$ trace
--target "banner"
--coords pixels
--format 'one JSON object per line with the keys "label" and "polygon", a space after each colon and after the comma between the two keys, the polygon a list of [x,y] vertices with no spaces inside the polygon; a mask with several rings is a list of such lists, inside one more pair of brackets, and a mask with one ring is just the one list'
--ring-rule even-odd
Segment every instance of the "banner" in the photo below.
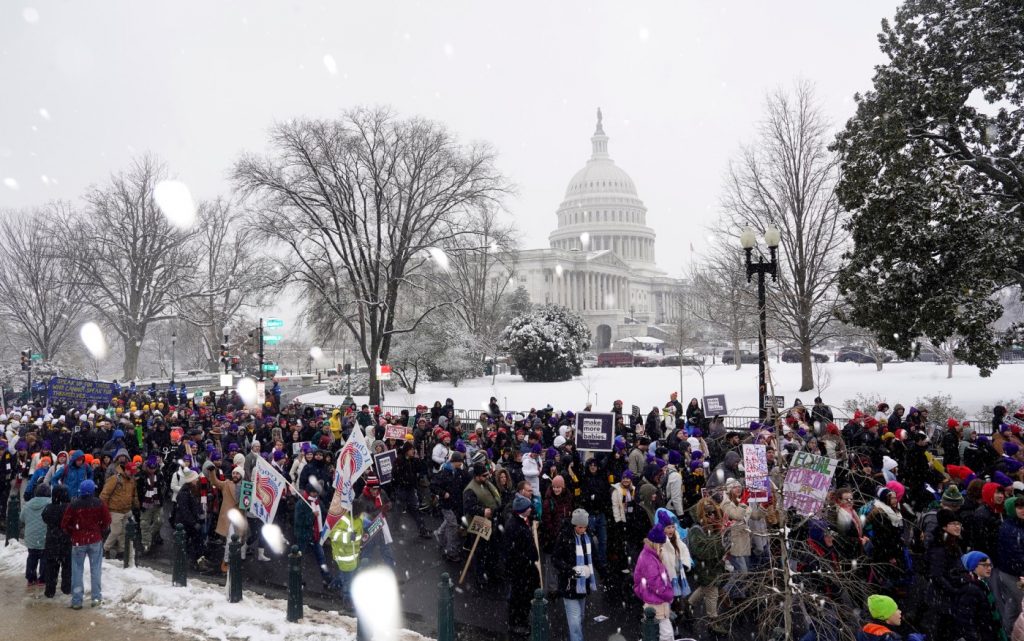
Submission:
{"label": "banner", "polygon": [[65,403],[74,407],[84,408],[94,404],[99,405],[108,405],[116,392],[113,383],[56,377],[52,377],[47,384],[47,398],[50,405],[57,403]]}
{"label": "banner", "polygon": [[388,450],[373,455],[373,458],[380,484],[383,485],[390,483],[393,479],[394,468],[398,454],[396,450]]}
{"label": "banner", "polygon": [[577,450],[604,451],[611,451],[614,437],[614,413],[578,413],[576,417],[575,442]]}
{"label": "banner", "polygon": [[256,458],[256,464],[253,468],[253,498],[249,513],[266,524],[273,522],[281,498],[285,489],[288,485],[288,481],[275,470],[271,465],[261,458]]}
{"label": "banner", "polygon": [[749,503],[762,503],[769,501],[770,491],[770,482],[768,474],[768,466],[766,452],[766,446],[762,444],[742,444],[742,450],[745,479]]}
{"label": "banner", "polygon": [[794,508],[800,515],[811,516],[817,513],[823,506],[830,488],[832,478],[838,465],[837,460],[800,451],[793,454],[784,483],[784,507],[787,509]]}
{"label": "banner", "polygon": [[406,435],[408,432],[404,426],[398,425],[388,425],[385,429],[384,439],[393,439],[404,440]]}
{"label": "banner", "polygon": [[338,455],[333,482],[335,491],[328,509],[326,520],[325,529],[329,531],[340,519],[344,512],[350,512],[355,496],[353,485],[367,469],[373,464],[372,455],[366,444],[364,435],[360,426],[357,422],[353,427],[348,439]]}
{"label": "banner", "polygon": [[708,395],[704,396],[704,415],[708,417],[719,416],[724,416],[728,415],[725,395]]}

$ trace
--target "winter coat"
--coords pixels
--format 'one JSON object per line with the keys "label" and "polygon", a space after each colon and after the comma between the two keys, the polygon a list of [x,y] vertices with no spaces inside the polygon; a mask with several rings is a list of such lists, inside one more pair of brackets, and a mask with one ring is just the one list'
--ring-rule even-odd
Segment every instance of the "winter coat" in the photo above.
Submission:
{"label": "winter coat", "polygon": [[25,524],[24,537],[25,546],[30,549],[45,549],[47,526],[42,517],[42,513],[51,500],[49,496],[35,496],[23,506],[19,517],[21,522]]}
{"label": "winter coat", "polygon": [[522,463],[522,472],[525,479],[530,482],[533,489],[534,496],[541,496],[540,479],[542,462],[538,457],[531,454],[523,456]]}
{"label": "winter coat", "polygon": [[941,444],[943,455],[943,465],[961,465],[960,447],[959,449],[960,439],[959,435],[955,429],[947,429],[941,440]]}
{"label": "winter coat", "polygon": [[70,535],[61,528],[61,524],[64,515],[70,504],[68,503],[51,503],[45,507],[42,513],[42,517],[47,526],[45,541],[45,549],[57,552],[61,554],[70,553],[71,545]]}
{"label": "winter coat", "polygon": [[1001,624],[998,618],[998,611],[990,601],[991,591],[989,584],[972,573],[968,573],[966,582],[959,592],[954,611],[954,619],[958,628],[958,638],[962,638],[966,641],[990,641],[1000,639]]}
{"label": "winter coat", "polygon": [[[314,541],[314,530],[316,526],[314,513],[312,509],[305,501],[300,498],[296,501],[293,516],[293,529],[296,542],[300,547],[305,545],[306,543]],[[311,501],[316,499],[310,498]]]}
{"label": "winter coat", "polygon": [[232,509],[236,509],[238,505],[238,497],[239,487],[231,480],[219,480],[216,476],[211,474],[209,477],[211,484],[219,490],[221,494],[221,503],[216,528],[217,535],[227,538],[229,532],[230,524],[229,514]]}
{"label": "winter coat", "polygon": [[999,526],[997,537],[998,541],[994,558],[995,567],[1002,571],[1015,577],[1024,576],[1024,523],[1016,517],[1015,509],[1017,502],[1022,500],[1012,496],[1004,502],[1005,518]]}
{"label": "winter coat", "polygon": [[[61,470],[54,474],[53,481],[58,482],[66,487],[72,499],[79,497],[79,487],[82,481],[93,478],[93,472],[92,468],[84,463],[84,453],[77,449],[69,458],[68,464],[62,467]],[[83,461],[80,466],[75,463],[79,460]]]}
{"label": "winter coat", "polygon": [[358,565],[363,531],[362,518],[354,517],[349,513],[345,513],[330,531],[328,536],[331,546],[332,557],[341,572],[354,572]]}
{"label": "winter coat", "polygon": [[65,511],[61,523],[61,527],[70,537],[73,546],[87,545],[102,542],[105,533],[111,526],[111,515],[106,505],[95,495],[82,496],[71,502],[69,507]]}
{"label": "winter coat", "polygon": [[736,503],[727,498],[722,502],[721,506],[724,516],[733,523],[728,530],[730,545],[728,552],[731,556],[742,557],[751,555],[751,538],[749,526],[747,522],[751,515],[752,510],[750,506]]}
{"label": "winter coat", "polygon": [[866,624],[857,632],[856,641],[903,641],[903,637],[882,623],[872,621]]}
{"label": "winter coat", "polygon": [[140,507],[136,491],[136,482],[119,469],[116,473],[107,478],[99,497],[111,512],[122,513],[127,513]]}
{"label": "winter coat", "polygon": [[471,473],[464,468],[456,469],[451,463],[447,463],[431,480],[431,490],[438,498],[439,507],[443,510],[452,510],[457,516],[461,516],[463,503],[462,499],[465,488],[473,478]]}
{"label": "winter coat", "polygon": [[537,567],[538,553],[533,537],[531,525],[519,515],[513,514],[505,521],[503,543],[506,561],[506,571],[513,591],[519,591],[528,590],[531,595],[534,589],[539,588],[539,576]]}
{"label": "winter coat", "polygon": [[[570,599],[577,599],[584,598],[588,595],[576,592],[577,584],[574,569],[577,564],[576,536],[574,526],[567,520],[559,532],[551,553],[551,561],[558,575],[557,584],[559,596]],[[593,555],[596,551],[597,541],[593,533],[588,531],[591,557],[587,560],[592,567],[595,562]],[[584,582],[588,594],[591,590],[589,580]]]}
{"label": "winter coat", "polygon": [[702,526],[693,526],[688,530],[687,541],[694,564],[693,568],[689,575],[697,586],[713,586],[726,571],[724,563],[725,550],[720,532],[707,532]]}
{"label": "winter coat", "polygon": [[186,532],[194,531],[202,522],[203,518],[202,507],[199,498],[191,493],[188,484],[182,486],[181,491],[178,492],[173,514],[173,522],[175,526],[179,523],[183,524]]}
{"label": "winter coat", "polygon": [[659,605],[672,602],[674,595],[667,571],[657,553],[645,543],[639,556],[633,573],[634,585],[634,594],[646,605]]}
{"label": "winter coat", "polygon": [[1022,600],[1021,609],[1021,614],[1016,619],[1013,626],[1011,635],[1010,637],[1011,641],[1024,641],[1024,600]]}
{"label": "winter coat", "polygon": [[940,532],[926,551],[927,572],[930,594],[927,602],[931,608],[945,612],[952,612],[956,600],[965,580],[964,571],[960,561],[963,550],[962,542],[958,541],[954,543],[944,540]]}
{"label": "winter coat", "polygon": [[592,474],[588,467],[582,481],[580,499],[580,505],[592,516],[601,515],[610,516],[612,512],[612,506],[611,489],[605,472],[599,468],[596,473]]}
{"label": "winter coat", "polygon": [[546,552],[550,552],[551,548],[556,542],[564,525],[570,521],[574,507],[572,496],[567,489],[556,495],[550,489],[542,504],[542,519],[540,533],[541,544]]}
{"label": "winter coat", "polygon": [[638,448],[634,448],[628,455],[628,467],[634,474],[638,478],[642,476],[646,462],[646,453]]}

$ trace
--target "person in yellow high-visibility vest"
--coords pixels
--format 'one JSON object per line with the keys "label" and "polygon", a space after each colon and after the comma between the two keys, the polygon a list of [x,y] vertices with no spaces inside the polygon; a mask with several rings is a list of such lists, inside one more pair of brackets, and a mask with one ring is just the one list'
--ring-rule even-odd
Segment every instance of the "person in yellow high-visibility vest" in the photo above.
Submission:
{"label": "person in yellow high-visibility vest", "polygon": [[332,556],[340,572],[333,579],[330,584],[330,588],[337,590],[341,595],[344,605],[351,606],[350,586],[353,576],[359,564],[360,552],[363,534],[363,522],[362,515],[355,515],[351,512],[346,512],[329,532],[328,537],[331,546]]}

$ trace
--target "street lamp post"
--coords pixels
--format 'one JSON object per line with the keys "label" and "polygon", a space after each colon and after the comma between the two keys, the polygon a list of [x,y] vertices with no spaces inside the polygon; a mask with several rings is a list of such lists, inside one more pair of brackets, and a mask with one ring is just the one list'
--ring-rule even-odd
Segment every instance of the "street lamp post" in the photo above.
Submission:
{"label": "street lamp post", "polygon": [[756,233],[752,228],[746,227],[741,234],[740,241],[746,256],[746,272],[748,284],[756,273],[758,280],[759,340],[758,364],[759,368],[758,398],[759,406],[759,416],[762,420],[767,417],[766,404],[767,389],[766,376],[767,349],[766,344],[766,302],[765,275],[771,275],[773,280],[777,282],[777,258],[776,251],[780,242],[780,232],[772,227],[765,229],[764,240],[769,250],[769,259],[766,263],[763,255],[759,251],[756,263],[752,259],[753,250],[757,245]]}
{"label": "street lamp post", "polygon": [[172,343],[172,367],[170,375],[170,382],[173,386],[174,382],[175,372],[175,359],[176,337],[176,329],[172,329],[172,337],[171,335]]}

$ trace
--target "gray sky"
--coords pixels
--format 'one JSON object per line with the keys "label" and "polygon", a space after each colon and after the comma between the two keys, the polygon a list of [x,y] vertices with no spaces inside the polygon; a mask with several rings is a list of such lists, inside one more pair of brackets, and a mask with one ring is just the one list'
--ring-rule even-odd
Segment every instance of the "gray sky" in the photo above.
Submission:
{"label": "gray sky", "polygon": [[740,144],[753,138],[766,91],[801,77],[816,82],[825,113],[839,126],[853,111],[852,93],[868,89],[874,65],[883,61],[876,38],[881,18],[893,16],[894,0],[773,2],[401,2],[141,1],[63,2],[22,0],[0,6],[0,208],[30,206],[55,198],[74,198],[143,151],[156,152],[199,199],[227,193],[226,170],[242,150],[263,150],[270,123],[296,116],[329,116],[359,104],[391,104],[404,114],[419,114],[446,122],[462,139],[487,139],[499,150],[499,166],[519,186],[519,196],[508,203],[527,248],[545,246],[567,183],[589,156],[596,106],[603,108],[611,155],[634,179],[658,236],[658,263],[676,274],[688,259],[686,243],[699,244],[716,212],[724,170]]}

